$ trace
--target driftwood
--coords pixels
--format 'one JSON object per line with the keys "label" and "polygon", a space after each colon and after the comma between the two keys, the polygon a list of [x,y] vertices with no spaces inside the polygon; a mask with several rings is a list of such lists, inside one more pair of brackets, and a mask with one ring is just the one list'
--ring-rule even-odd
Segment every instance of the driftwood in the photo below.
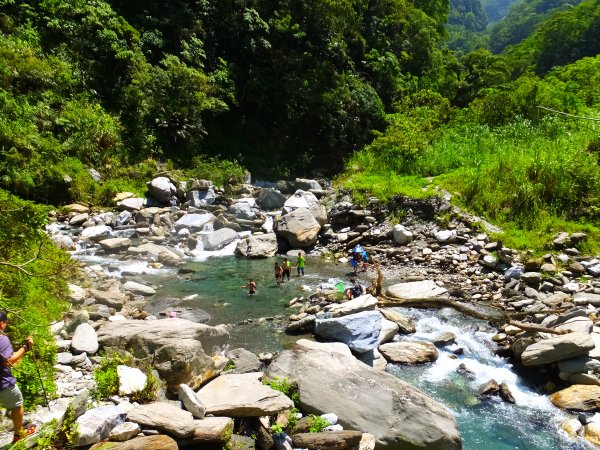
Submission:
{"label": "driftwood", "polygon": [[384,296],[378,297],[378,302],[380,306],[393,306],[410,307],[435,308],[450,307],[462,313],[471,317],[496,323],[506,323],[514,326],[526,331],[540,332],[559,335],[568,333],[568,331],[549,328],[534,324],[517,321],[512,319],[511,315],[507,313],[486,305],[476,305],[457,301],[447,298],[426,298],[400,299]]}
{"label": "driftwood", "polygon": [[441,297],[435,298],[422,298],[400,299],[383,295],[378,297],[378,303],[382,306],[420,307],[423,308],[435,308],[450,307],[464,314],[477,319],[495,322],[507,322],[510,320],[507,314],[494,308],[483,305],[475,305],[446,298]]}

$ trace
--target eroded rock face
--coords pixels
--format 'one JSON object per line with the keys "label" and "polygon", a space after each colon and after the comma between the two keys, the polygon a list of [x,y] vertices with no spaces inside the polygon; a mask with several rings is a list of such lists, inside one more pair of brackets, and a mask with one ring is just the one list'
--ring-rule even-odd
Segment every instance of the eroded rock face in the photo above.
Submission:
{"label": "eroded rock face", "polygon": [[98,330],[98,341],[103,348],[116,348],[130,350],[135,357],[141,359],[151,357],[155,368],[166,382],[169,390],[176,393],[180,384],[184,383],[196,389],[200,384],[215,375],[215,365],[213,360],[206,352],[210,353],[215,346],[220,347],[227,342],[229,335],[224,326],[213,327],[178,318],[170,318],[163,320],[148,321],[138,320],[126,320],[108,323]]}
{"label": "eroded rock face", "polygon": [[457,450],[461,448],[461,438],[454,418],[442,405],[396,377],[369,367],[353,357],[303,348],[281,352],[272,362],[267,373],[269,377],[287,378],[298,383],[301,408],[320,413],[335,411],[339,418],[338,422],[346,429],[367,431],[375,436],[377,448],[383,449],[430,450]]}

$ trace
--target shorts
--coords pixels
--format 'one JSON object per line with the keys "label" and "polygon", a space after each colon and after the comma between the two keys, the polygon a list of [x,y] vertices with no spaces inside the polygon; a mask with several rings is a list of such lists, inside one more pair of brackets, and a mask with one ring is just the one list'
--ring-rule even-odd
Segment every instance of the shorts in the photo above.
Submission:
{"label": "shorts", "polygon": [[23,394],[21,394],[21,391],[16,384],[0,390],[0,406],[1,406],[11,411],[14,409],[20,408],[23,404]]}
{"label": "shorts", "polygon": [[0,390],[0,405],[10,411],[19,408],[23,405],[23,397],[19,388],[16,384]]}

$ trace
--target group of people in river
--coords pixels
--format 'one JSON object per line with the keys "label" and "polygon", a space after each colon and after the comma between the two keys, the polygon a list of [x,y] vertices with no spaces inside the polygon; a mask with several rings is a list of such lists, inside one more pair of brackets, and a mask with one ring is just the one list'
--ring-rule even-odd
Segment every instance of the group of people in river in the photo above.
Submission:
{"label": "group of people in river", "polygon": [[[284,258],[281,265],[277,259],[274,264],[274,274],[277,285],[282,284],[286,278],[289,282],[292,268],[297,270],[297,276],[305,276],[305,257],[302,252],[298,252],[297,261],[295,266],[292,266],[291,263],[287,257]],[[250,278],[248,283],[240,287],[248,289],[248,295],[255,295],[257,291],[257,286],[253,278]]]}
{"label": "group of people in river", "polygon": [[[338,287],[343,292],[345,299],[351,299],[365,294],[367,290],[356,278],[359,271],[366,272],[369,262],[369,256],[366,250],[358,244],[351,251],[350,263],[352,270],[351,286],[347,288],[342,285],[341,289]],[[274,272],[275,280],[277,285],[283,284],[285,280],[290,281],[292,268],[297,270],[297,276],[304,276],[305,272],[305,258],[303,252],[298,252],[296,265],[292,266],[288,258],[286,256],[281,263],[276,259],[274,263]],[[253,278],[249,278],[248,283],[240,287],[248,290],[248,295],[255,295],[257,292],[257,285]]]}

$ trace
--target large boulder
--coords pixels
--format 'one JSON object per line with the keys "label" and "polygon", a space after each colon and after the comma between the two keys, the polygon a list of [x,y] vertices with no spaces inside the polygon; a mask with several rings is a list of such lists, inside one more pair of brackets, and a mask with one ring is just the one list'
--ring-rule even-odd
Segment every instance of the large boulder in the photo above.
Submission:
{"label": "large boulder", "polygon": [[156,177],[147,183],[148,189],[152,197],[153,197],[159,202],[163,204],[170,204],[172,199],[175,195],[177,191],[175,186],[168,177]]}
{"label": "large boulder", "polygon": [[318,414],[335,411],[338,416],[338,422],[346,429],[367,431],[375,436],[377,449],[430,450],[457,450],[461,448],[461,439],[454,417],[440,404],[408,384],[389,374],[372,368],[352,357],[339,354],[303,348],[283,351],[270,364],[267,376],[274,378],[286,378],[297,384],[300,396],[299,407],[308,412]]}
{"label": "large boulder", "polygon": [[404,341],[400,342],[392,342],[380,345],[379,350],[387,360],[394,363],[407,364],[420,364],[434,361],[438,359],[439,354],[437,348],[431,342],[417,342]]}
{"label": "large boulder", "polygon": [[315,334],[326,340],[331,340],[345,343],[353,350],[359,353],[362,353],[377,347],[379,335],[381,328],[382,315],[377,311],[366,311],[336,318],[315,319]]}
{"label": "large boulder", "polygon": [[257,202],[261,207],[267,210],[270,210],[282,208],[285,204],[286,198],[281,192],[275,189],[271,188],[264,188],[260,190],[258,195]]}
{"label": "large boulder", "polygon": [[212,358],[206,355],[215,347],[222,347],[227,342],[229,335],[224,326],[213,327],[178,318],[170,318],[163,320],[146,321],[138,320],[127,320],[107,323],[98,330],[98,340],[102,348],[113,348],[130,350],[135,357],[142,359],[151,358],[155,367],[171,392],[177,393],[179,384],[184,383],[195,389],[203,382],[215,375],[215,364]]}
{"label": "large boulder", "polygon": [[380,313],[387,319],[395,323],[399,326],[399,333],[413,333],[417,330],[411,318],[401,313],[394,309],[390,308],[383,308],[379,309]]}
{"label": "large boulder", "polygon": [[339,317],[369,310],[375,310],[377,303],[377,299],[369,294],[362,295],[353,299],[339,304],[335,303],[326,306],[324,310],[329,313],[334,317]]}
{"label": "large boulder", "polygon": [[188,213],[183,216],[177,220],[174,225],[177,231],[183,228],[186,228],[193,232],[202,231],[207,224],[214,221],[215,217],[213,214],[209,213],[200,214],[196,213]]}
{"label": "large boulder", "polygon": [[197,396],[206,407],[206,412],[217,416],[240,417],[251,417],[270,416],[282,411],[292,409],[294,405],[291,399],[281,392],[261,383],[262,371],[242,374],[228,374],[222,375],[212,381],[198,391]]}
{"label": "large boulder", "polygon": [[443,297],[441,298],[447,297],[448,293],[446,289],[437,285],[433,280],[425,280],[421,281],[417,281],[401,283],[396,284],[389,287],[386,292],[386,295],[394,298],[410,300],[421,299],[433,299]]}
{"label": "large boulder", "polygon": [[327,212],[325,208],[313,193],[304,191],[299,189],[290,197],[286,201],[283,207],[283,213],[288,214],[298,209],[303,208],[308,209],[317,222],[322,226],[327,222]]}
{"label": "large boulder", "polygon": [[299,208],[286,215],[279,218],[275,224],[275,230],[276,234],[286,239],[293,248],[302,248],[307,247],[315,243],[321,227],[310,211],[306,208]]}
{"label": "large boulder", "polygon": [[229,228],[222,228],[207,234],[201,235],[201,239],[204,251],[211,251],[219,249],[234,241],[238,237],[237,232]]}
{"label": "large boulder", "polygon": [[127,416],[128,420],[137,423],[143,427],[147,427],[158,430],[177,439],[181,439],[192,436],[195,428],[194,421],[192,414],[179,408],[171,403],[161,402],[152,403],[138,406],[128,411]]}
{"label": "large boulder", "polygon": [[590,350],[594,349],[595,345],[591,335],[584,333],[569,333],[567,334],[541,340],[526,347],[521,356],[522,363],[526,366],[533,366],[551,363],[571,358],[582,355],[587,355]]}
{"label": "large boulder", "polygon": [[148,296],[152,296],[156,293],[155,289],[149,286],[129,280],[123,284],[123,290],[130,292],[136,295]]}
{"label": "large boulder", "polygon": [[251,258],[265,258],[275,256],[278,249],[277,236],[273,233],[267,233],[265,234],[254,234],[239,240],[236,247],[236,254]]}
{"label": "large boulder", "polygon": [[594,385],[574,385],[560,391],[553,393],[550,397],[550,399],[555,406],[565,409],[579,411],[600,411],[600,386]]}

